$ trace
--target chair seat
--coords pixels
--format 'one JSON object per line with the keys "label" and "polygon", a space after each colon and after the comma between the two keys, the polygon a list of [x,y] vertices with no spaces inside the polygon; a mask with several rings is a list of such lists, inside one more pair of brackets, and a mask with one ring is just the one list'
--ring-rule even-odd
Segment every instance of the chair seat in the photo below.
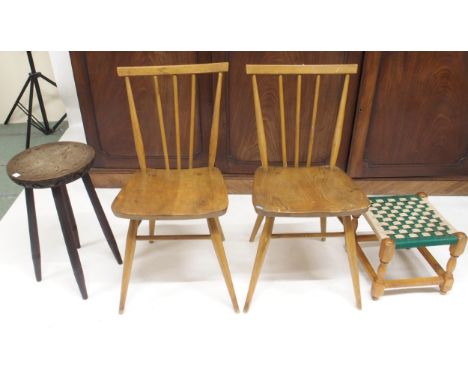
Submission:
{"label": "chair seat", "polygon": [[114,214],[119,217],[137,220],[156,219],[160,220],[205,218],[223,215],[227,211],[228,202],[227,193],[223,177],[220,171],[215,168],[197,168],[193,169],[170,170],[158,169],[149,169],[144,172],[140,171],[133,175],[114,200],[112,207]]}
{"label": "chair seat", "polygon": [[318,167],[287,168],[281,167],[258,168],[254,176],[253,198],[254,207],[258,214],[266,216],[293,216],[316,217],[362,215],[368,208],[370,203],[367,197],[353,181],[340,168]]}

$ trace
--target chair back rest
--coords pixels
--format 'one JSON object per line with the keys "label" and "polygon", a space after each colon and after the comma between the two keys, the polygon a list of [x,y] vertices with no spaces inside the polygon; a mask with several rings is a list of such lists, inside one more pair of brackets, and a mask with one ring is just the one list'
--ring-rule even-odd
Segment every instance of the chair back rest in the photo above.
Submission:
{"label": "chair back rest", "polygon": [[288,75],[295,75],[297,79],[295,116],[294,155],[294,166],[299,168],[300,127],[301,109],[302,75],[316,75],[315,87],[308,145],[306,166],[310,168],[312,157],[312,151],[316,126],[317,112],[320,93],[320,80],[322,75],[344,75],[344,81],[337,116],[331,149],[329,166],[335,168],[341,142],[350,75],[357,73],[358,68],[358,64],[344,64],[340,65],[246,65],[246,73],[251,76],[252,80],[255,114],[258,138],[258,142],[262,167],[268,168],[268,153],[265,135],[265,130],[258,85],[257,80],[257,75],[273,75],[278,76],[279,108],[281,139],[281,146],[283,167],[288,167],[286,144],[286,131],[283,80],[283,76]]}
{"label": "chair back rest", "polygon": [[220,113],[221,93],[223,74],[228,71],[228,62],[218,63],[181,65],[155,66],[129,67],[117,67],[117,76],[124,77],[129,106],[133,136],[140,169],[144,171],[147,167],[145,152],[138,115],[135,105],[135,101],[131,83],[131,77],[150,77],[153,81],[154,93],[156,108],[155,112],[158,119],[166,169],[170,169],[166,135],[166,127],[164,123],[163,111],[160,88],[158,78],[162,76],[171,76],[172,80],[176,152],[177,169],[181,169],[181,139],[179,113],[178,75],[191,75],[189,142],[188,168],[193,168],[193,155],[195,128],[197,75],[218,73],[212,118],[209,149],[208,166],[213,168],[215,161],[217,148]]}

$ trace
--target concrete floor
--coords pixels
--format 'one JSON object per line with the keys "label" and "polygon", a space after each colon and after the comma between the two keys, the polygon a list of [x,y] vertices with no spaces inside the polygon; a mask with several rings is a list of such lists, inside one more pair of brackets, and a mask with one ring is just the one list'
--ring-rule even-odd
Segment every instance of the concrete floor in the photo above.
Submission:
{"label": "concrete floor", "polygon": [[[26,123],[19,123],[6,125],[0,124],[0,221],[23,189],[11,181],[6,172],[6,166],[9,160],[16,154],[25,149],[26,135]],[[31,131],[31,147],[46,143],[58,141],[62,136],[68,127],[68,122],[64,121],[52,135],[45,135],[33,127]],[[52,125],[56,122],[49,122]]]}

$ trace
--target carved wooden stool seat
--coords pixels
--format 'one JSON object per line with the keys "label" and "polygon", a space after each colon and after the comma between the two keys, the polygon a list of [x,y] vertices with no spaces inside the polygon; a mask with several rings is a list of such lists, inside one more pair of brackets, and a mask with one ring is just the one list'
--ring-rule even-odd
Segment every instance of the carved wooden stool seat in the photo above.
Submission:
{"label": "carved wooden stool seat", "polygon": [[[442,294],[449,291],[453,284],[453,273],[458,258],[464,251],[467,239],[465,234],[455,230],[429,202],[426,193],[412,195],[369,197],[372,205],[364,216],[374,231],[376,235],[357,235],[357,242],[364,241],[380,240],[380,264],[376,272],[365,255],[361,247],[357,244],[359,258],[372,280],[372,297],[376,299],[383,295],[385,289],[417,286],[438,285]],[[387,267],[394,255],[395,249],[407,249],[416,247],[438,276],[432,277],[426,277],[386,280],[385,275]],[[445,271],[426,247],[438,245],[450,245],[450,257]]]}
{"label": "carved wooden stool seat", "polygon": [[117,262],[122,263],[121,257],[114,237],[88,173],[95,156],[94,149],[90,146],[82,143],[72,142],[55,142],[33,147],[18,154],[11,159],[7,166],[8,175],[15,182],[25,188],[31,249],[35,275],[38,282],[42,279],[41,272],[40,249],[34,198],[33,188],[51,188],[67,249],[76,280],[78,284],[83,299],[87,299],[87,292],[82,268],[77,249],[81,248],[76,223],[67,190],[66,184],[80,178],[82,179],[104,234]]}

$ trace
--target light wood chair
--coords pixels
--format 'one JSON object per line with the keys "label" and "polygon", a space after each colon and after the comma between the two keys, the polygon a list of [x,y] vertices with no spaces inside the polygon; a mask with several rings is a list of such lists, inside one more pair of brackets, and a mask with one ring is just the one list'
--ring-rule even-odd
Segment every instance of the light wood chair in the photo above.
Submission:
{"label": "light wood chair", "polygon": [[[226,212],[228,204],[227,192],[221,172],[214,166],[217,148],[223,73],[228,72],[228,63],[139,67],[117,67],[118,75],[125,78],[125,82],[129,105],[132,129],[140,170],[132,176],[113,202],[112,209],[115,215],[122,218],[130,219],[127,240],[122,281],[119,312],[123,313],[125,305],[135,248],[136,240],[201,239],[211,239],[228,289],[234,310],[239,311],[238,305],[222,241],[224,238],[218,218]],[[155,113],[158,118],[165,165],[165,169],[151,169],[147,167],[144,145],[131,84],[131,77],[146,76],[153,82],[156,107]],[[208,167],[193,168],[193,153],[195,130],[197,75],[217,73],[217,80],[210,138]],[[172,77],[176,152],[176,169],[170,168],[160,88],[158,79],[161,75]],[[179,115],[178,75],[190,75],[191,82],[190,103],[189,150],[188,169],[181,169],[181,139]],[[210,235],[155,235],[155,221],[166,220],[203,219],[207,219]],[[142,220],[149,220],[150,235],[138,235],[138,228]]]}
{"label": "light wood chair", "polygon": [[[252,80],[256,122],[260,155],[262,166],[255,171],[253,190],[253,205],[258,215],[250,238],[252,242],[264,219],[265,223],[259,244],[244,308],[244,312],[248,312],[270,239],[271,238],[319,237],[323,240],[328,236],[345,236],[346,245],[354,290],[356,305],[361,310],[361,302],[355,238],[355,230],[357,226],[357,218],[369,208],[369,201],[366,196],[341,169],[336,166],[342,134],[350,75],[357,73],[358,65],[246,65],[246,71]],[[312,167],[312,152],[320,91],[321,75],[344,75],[344,82],[338,110],[331,150],[329,166]],[[282,167],[269,166],[267,145],[257,75],[278,75],[279,108],[282,162]],[[302,75],[316,75],[310,129],[305,167],[300,167],[299,159],[302,80]],[[294,167],[288,167],[283,78],[287,75],[295,75],[297,79],[295,116]],[[288,233],[272,234],[275,217],[320,217],[321,233]],[[326,217],[338,217],[344,226],[344,232],[326,232]]]}

